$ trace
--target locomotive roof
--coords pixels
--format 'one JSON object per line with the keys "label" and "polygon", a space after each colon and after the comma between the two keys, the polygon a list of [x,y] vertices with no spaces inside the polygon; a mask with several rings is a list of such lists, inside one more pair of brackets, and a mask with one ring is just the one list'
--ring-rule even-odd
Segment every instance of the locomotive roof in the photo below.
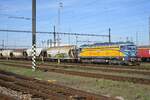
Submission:
{"label": "locomotive roof", "polygon": [[102,46],[107,46],[120,45],[134,45],[134,43],[132,42],[116,42],[108,43],[110,42],[105,42],[103,43],[99,43],[89,44],[85,44],[80,46],[81,48],[84,47],[89,47]]}

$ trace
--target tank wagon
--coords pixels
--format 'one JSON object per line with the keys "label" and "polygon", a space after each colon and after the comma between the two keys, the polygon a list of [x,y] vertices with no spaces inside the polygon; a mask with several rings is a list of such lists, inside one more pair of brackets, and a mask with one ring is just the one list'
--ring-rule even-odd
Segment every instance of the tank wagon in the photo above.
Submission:
{"label": "tank wagon", "polygon": [[18,59],[24,58],[24,57],[26,54],[25,49],[14,49],[11,53],[11,58]]}
{"label": "tank wagon", "polygon": [[25,54],[24,49],[9,49],[7,50],[1,50],[0,53],[0,58],[4,58],[13,59],[20,58],[24,57],[24,52]]}
{"label": "tank wagon", "polygon": [[138,47],[137,56],[143,61],[150,61],[150,47],[148,46],[140,46]]}
{"label": "tank wagon", "polygon": [[120,43],[99,43],[91,45],[87,45],[81,46],[81,50],[79,54],[80,61],[82,62],[86,62],[101,63],[118,64],[120,64],[135,65],[139,64],[139,61],[137,57],[137,49],[136,45],[133,44],[135,43],[125,42],[127,43],[122,43],[118,42]]}
{"label": "tank wagon", "polygon": [[2,50],[1,53],[2,57],[5,58],[11,58],[12,56],[12,54],[13,50]]}

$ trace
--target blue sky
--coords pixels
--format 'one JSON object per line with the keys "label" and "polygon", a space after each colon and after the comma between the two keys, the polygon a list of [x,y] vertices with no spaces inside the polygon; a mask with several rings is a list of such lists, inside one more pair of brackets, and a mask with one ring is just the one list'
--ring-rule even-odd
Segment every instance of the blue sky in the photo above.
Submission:
{"label": "blue sky", "polygon": [[[138,32],[139,44],[148,44],[148,18],[150,15],[150,1],[148,0],[37,0],[37,31],[53,31],[53,27],[55,24],[57,28],[58,18],[58,5],[59,1],[63,2],[63,7],[61,10],[61,23],[60,27],[62,32],[73,32],[95,34],[108,34],[108,29],[109,27],[113,30],[111,31],[112,35],[112,40],[115,41],[125,40],[128,36],[130,40],[132,37],[135,42],[135,37],[136,32]],[[31,30],[31,21],[29,20],[7,18],[9,17],[3,14],[6,14],[10,16],[16,16],[27,17],[31,18],[31,6],[32,0],[0,0],[0,29],[14,29],[27,30]],[[9,33],[0,32],[0,44],[2,40],[8,41],[7,45],[8,44],[15,44],[26,45],[31,44],[31,34],[25,34]],[[99,41],[104,42],[108,40],[109,39],[98,37],[78,37],[78,40],[84,40]],[[46,35],[38,35],[37,38],[38,44],[40,44],[42,40],[47,40],[48,38],[52,38],[52,36]],[[62,38],[61,42],[68,43],[69,39],[69,36],[61,36]],[[75,44],[75,37],[70,37],[70,43]],[[8,36],[8,40],[6,39]]]}

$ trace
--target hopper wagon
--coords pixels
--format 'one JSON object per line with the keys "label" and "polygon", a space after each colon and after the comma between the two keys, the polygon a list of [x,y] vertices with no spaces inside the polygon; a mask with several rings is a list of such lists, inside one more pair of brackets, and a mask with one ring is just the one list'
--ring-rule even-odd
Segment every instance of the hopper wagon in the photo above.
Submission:
{"label": "hopper wagon", "polygon": [[78,53],[77,55],[76,49],[76,46],[74,45],[70,45],[66,46],[59,46],[47,48],[46,52],[47,50],[47,59],[46,60],[52,61],[50,60],[56,61],[54,60],[60,59],[62,61],[68,62],[72,62],[76,61],[77,57]]}

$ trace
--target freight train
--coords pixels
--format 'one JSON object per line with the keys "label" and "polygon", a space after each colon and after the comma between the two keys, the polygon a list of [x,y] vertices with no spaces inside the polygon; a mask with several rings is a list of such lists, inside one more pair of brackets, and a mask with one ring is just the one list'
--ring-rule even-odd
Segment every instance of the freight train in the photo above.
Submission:
{"label": "freight train", "polygon": [[[42,59],[48,61],[55,61],[59,59],[62,61],[69,62],[73,62],[92,63],[99,63],[118,64],[135,65],[139,64],[139,61],[137,57],[137,46],[130,42],[123,43],[125,42],[120,42],[118,43],[97,43],[89,45],[83,45],[78,48],[74,45],[65,46],[61,46],[46,48],[37,48],[36,51],[37,60],[41,60]],[[15,59],[19,58],[20,59],[22,58],[27,60],[31,60],[32,54],[32,49],[25,49],[21,50],[4,50],[0,51],[1,58]]]}

